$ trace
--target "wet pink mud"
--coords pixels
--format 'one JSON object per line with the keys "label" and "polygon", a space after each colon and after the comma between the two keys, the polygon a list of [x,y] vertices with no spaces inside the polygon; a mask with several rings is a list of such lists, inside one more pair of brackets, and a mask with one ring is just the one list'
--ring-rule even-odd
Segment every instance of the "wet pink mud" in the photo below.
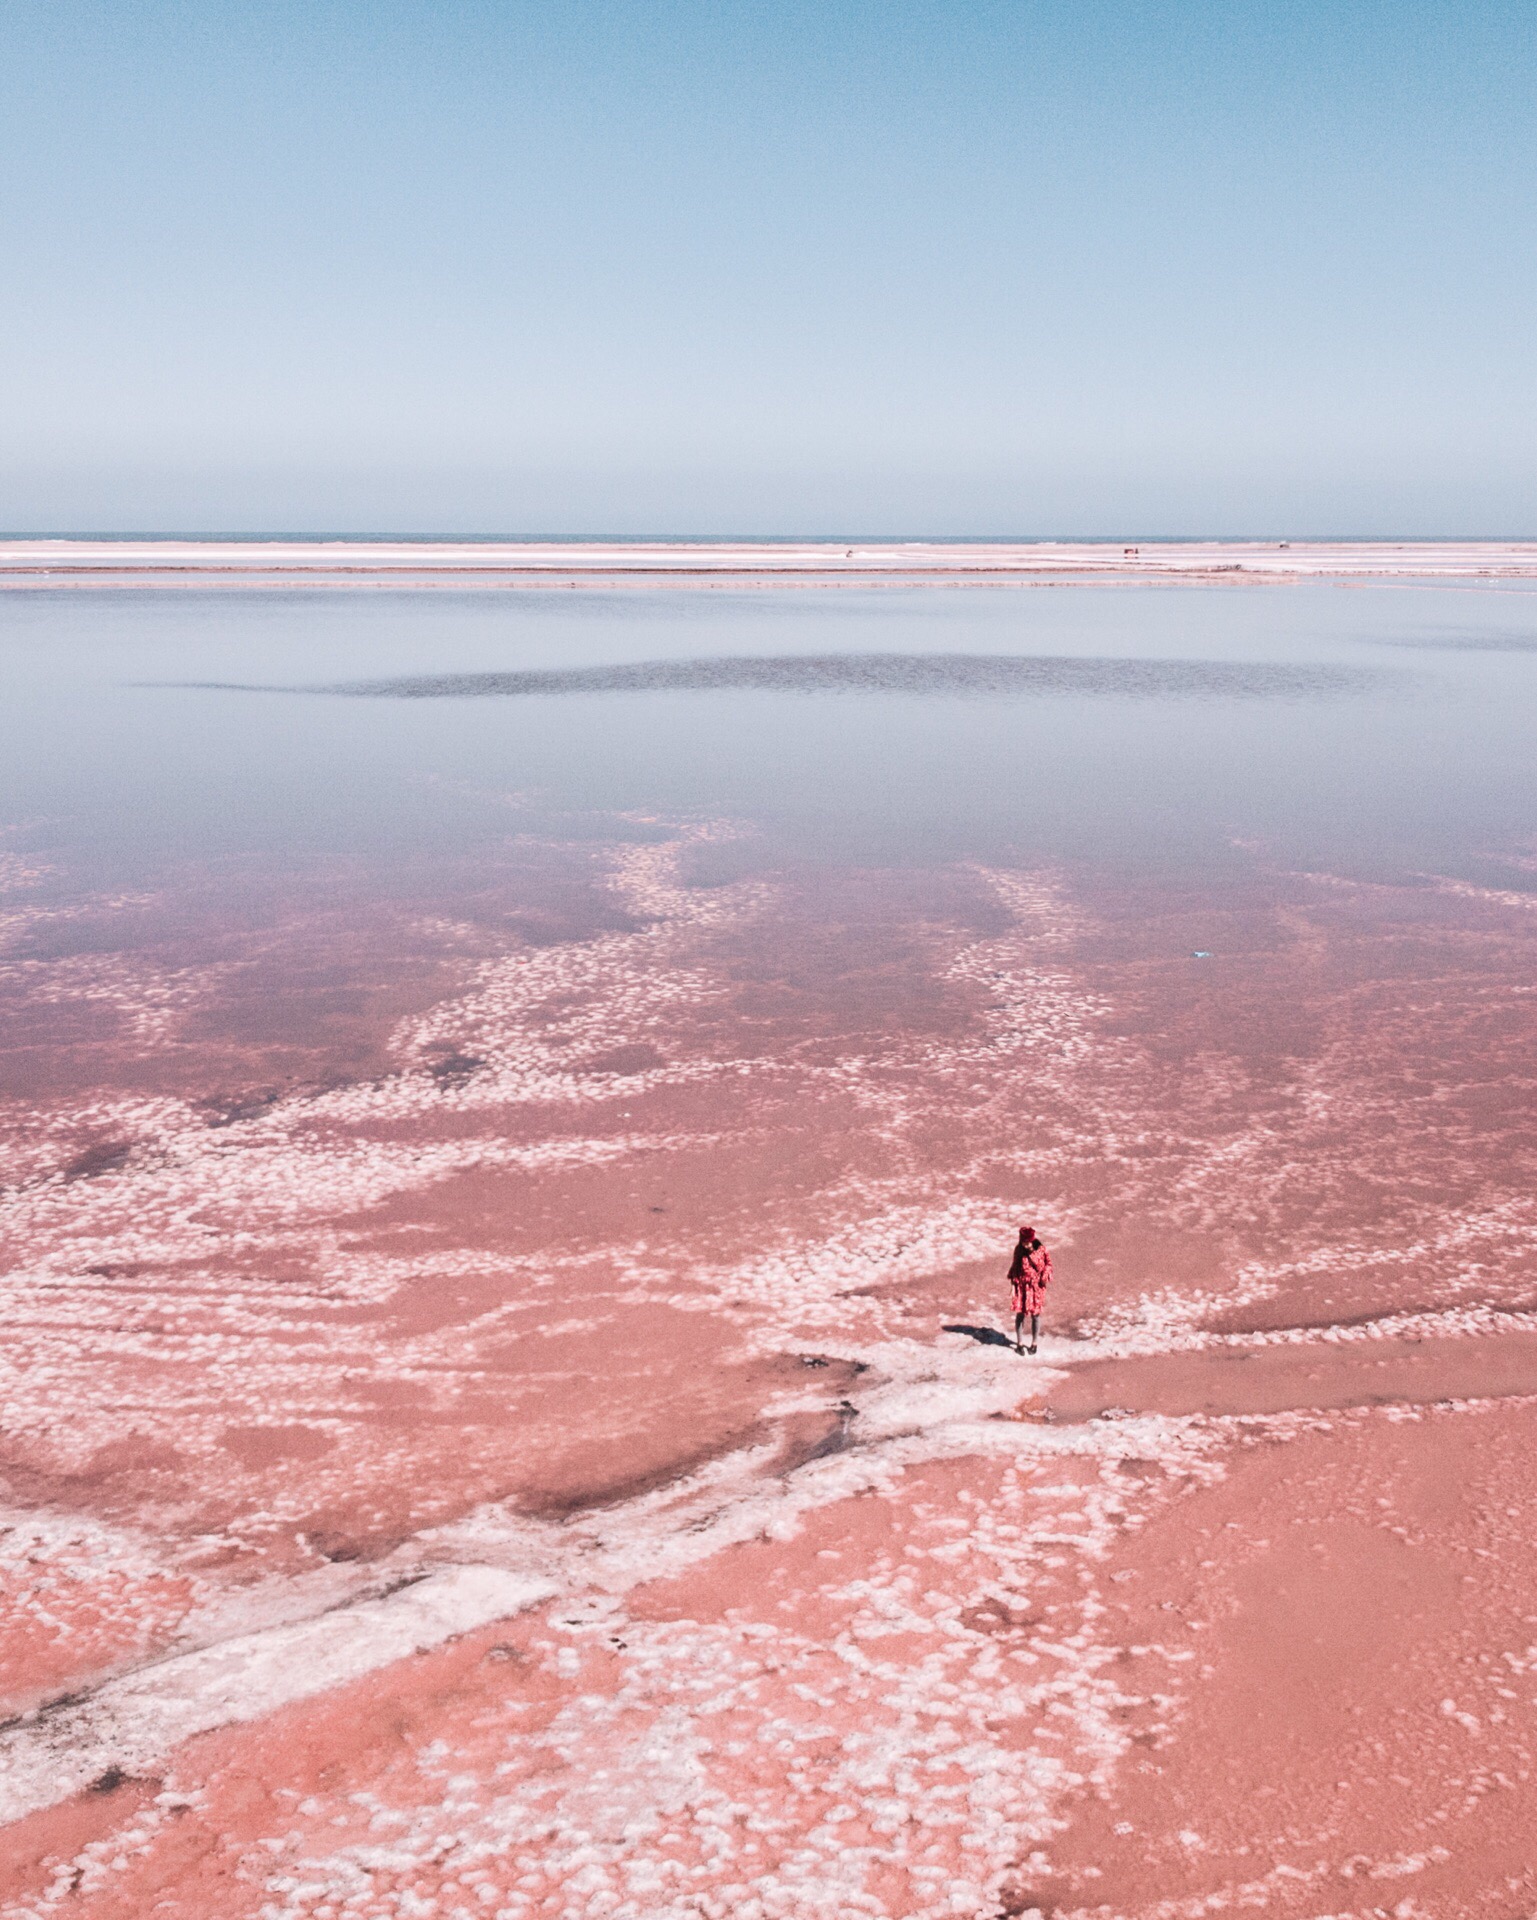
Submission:
{"label": "wet pink mud", "polygon": [[[1425,880],[1397,889],[1266,870],[1183,898],[1053,871],[801,872],[715,885],[708,861],[727,828],[631,824],[581,848],[519,845],[459,885],[235,884],[200,874],[146,897],[65,899],[13,860],[4,907],[4,1532],[0,1536],[0,1910],[8,1916],[633,1916],[1358,1915],[1515,1920],[1537,1909],[1537,1268],[1529,899]],[[1022,1218],[1052,1243],[1059,1271],[1037,1359],[1011,1351],[1003,1264]]]}

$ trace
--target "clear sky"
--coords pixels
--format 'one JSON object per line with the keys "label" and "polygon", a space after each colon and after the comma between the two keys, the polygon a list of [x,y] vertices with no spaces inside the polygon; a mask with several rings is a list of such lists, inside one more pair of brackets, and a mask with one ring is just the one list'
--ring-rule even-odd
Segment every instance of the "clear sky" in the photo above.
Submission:
{"label": "clear sky", "polygon": [[241,0],[8,0],[0,29],[0,526],[13,530],[408,530],[491,533],[1537,533],[1537,9],[1530,0],[1162,0],[533,0]]}

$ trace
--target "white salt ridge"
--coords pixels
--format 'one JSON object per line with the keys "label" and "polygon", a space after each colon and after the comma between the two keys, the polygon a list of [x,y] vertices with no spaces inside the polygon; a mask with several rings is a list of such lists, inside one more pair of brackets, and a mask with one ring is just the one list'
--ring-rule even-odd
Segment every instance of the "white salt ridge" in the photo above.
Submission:
{"label": "white salt ridge", "polygon": [[[267,1920],[293,1920],[332,1907],[372,1914],[483,1878],[502,1916],[688,1915],[893,1914],[912,1920],[996,1911],[1004,1877],[1055,1825],[1064,1795],[1103,1784],[1130,1742],[1124,1712],[1148,1701],[1123,1692],[1092,1587],[1069,1581],[1080,1598],[1060,1625],[1002,1643],[970,1622],[974,1608],[1027,1609],[1042,1568],[1102,1560],[1117,1539],[1129,1491],[1119,1479],[1053,1485],[1041,1471],[979,1507],[964,1492],[939,1507],[901,1482],[924,1459],[987,1457],[1045,1468],[1051,1459],[1161,1450],[1172,1466],[1213,1475],[1203,1437],[1172,1421],[1051,1433],[985,1418],[988,1391],[952,1381],[949,1425],[809,1466],[778,1490],[760,1483],[726,1497],[745,1460],[719,1463],[688,1486],[570,1523],[587,1589],[552,1611],[542,1648],[556,1671],[578,1680],[585,1649],[604,1655],[623,1632],[617,1691],[580,1689],[539,1734],[508,1733],[476,1766],[458,1749],[431,1763],[413,1806],[378,1807],[375,1839],[316,1848],[321,1831],[295,1837],[268,1883]],[[619,1598],[633,1583],[681,1573],[735,1541],[788,1537],[810,1511],[872,1487],[914,1515],[905,1546],[851,1566],[847,1584],[823,1589],[848,1604],[847,1625],[833,1637],[735,1614],[720,1623],[626,1619]],[[883,1356],[898,1373],[870,1396],[897,1420],[904,1394],[932,1387],[933,1354],[908,1348]],[[999,1723],[1035,1730],[1051,1745],[999,1745]],[[898,1910],[871,1883],[898,1871],[911,1891]],[[480,1517],[483,1545],[503,1530],[491,1512]],[[774,1761],[758,1768],[731,1757],[756,1753]]]}
{"label": "white salt ridge", "polygon": [[900,585],[982,583],[1181,579],[1205,583],[1296,579],[1417,580],[1464,584],[1537,580],[1537,543],[1514,541],[1148,541],[1131,546],[1059,541],[940,543],[921,541],[753,543],[660,541],[623,543],[342,541],[334,542],[113,541],[25,538],[0,542],[0,588],[278,586],[381,587],[562,586],[569,582],[623,587],[762,584],[866,587],[886,579]]}
{"label": "white salt ridge", "polygon": [[[554,1624],[573,1651],[623,1630],[627,1652],[618,1694],[579,1693],[532,1744],[550,1756],[526,1789],[465,1771],[461,1755],[443,1753],[444,1790],[419,1806],[378,1808],[378,1838],[315,1855],[295,1835],[267,1882],[271,1920],[292,1920],[344,1899],[371,1913],[377,1872],[433,1890],[514,1857],[537,1862],[541,1893],[498,1872],[498,1912],[618,1913],[890,1912],[867,1892],[866,1872],[900,1864],[915,1892],[907,1920],[953,1913],[957,1891],[982,1912],[1030,1839],[1049,1836],[1061,1796],[1108,1777],[1126,1747],[1125,1697],[1113,1681],[1086,1602],[1084,1625],[1059,1642],[1037,1631],[1030,1644],[1056,1665],[1040,1680],[1019,1674],[959,1623],[966,1604],[1027,1605],[1033,1568],[1060,1552],[1104,1556],[1127,1490],[1053,1489],[1035,1477],[1026,1507],[958,1517],[954,1546],[931,1548],[928,1592],[880,1567],[850,1569],[865,1609],[853,1635],[824,1648],[789,1629],[642,1624],[623,1618],[621,1597],[636,1583],[686,1572],[735,1542],[790,1537],[809,1513],[868,1488],[899,1498],[903,1474],[926,1461],[981,1456],[1043,1465],[1054,1456],[1157,1457],[1181,1473],[1214,1478],[1214,1427],[1153,1417],[1050,1431],[988,1417],[1018,1400],[1022,1370],[1013,1355],[896,1343],[862,1355],[882,1371],[857,1391],[856,1448],[773,1483],[761,1479],[767,1449],[736,1456],[623,1507],[552,1525],[489,1511],[418,1540],[416,1550],[502,1562],[539,1592],[564,1596]],[[700,1717],[758,1713],[766,1661],[770,1673],[801,1661],[834,1720],[761,1719],[756,1738],[790,1748],[811,1741],[819,1793],[857,1811],[871,1837],[851,1845],[835,1805],[808,1828],[794,1766],[772,1809],[719,1778]],[[1072,1738],[1073,1747],[1003,1755],[992,1738],[957,1738],[969,1721],[1043,1717]],[[662,1830],[700,1842],[717,1897],[659,1880],[654,1841]],[[969,1836],[971,1877],[924,1864],[926,1846],[960,1820]],[[994,1566],[956,1586],[955,1571],[984,1548]],[[1414,1873],[1412,1861],[1358,1862],[1363,1875]],[[754,1834],[774,1849],[774,1865],[741,1849]],[[810,1389],[780,1402],[781,1412],[811,1399]]]}
{"label": "white salt ridge", "polygon": [[1237,1271],[1237,1284],[1266,1286],[1272,1294],[1292,1276],[1348,1271],[1357,1272],[1387,1265],[1431,1274],[1439,1291],[1457,1287],[1463,1276],[1476,1270],[1475,1251],[1488,1241],[1515,1240],[1529,1248],[1537,1244],[1537,1198],[1514,1193],[1498,1202],[1464,1208],[1453,1214],[1436,1216],[1433,1230],[1394,1244],[1382,1232],[1374,1232],[1369,1240],[1357,1244],[1327,1242],[1285,1262],[1248,1262]]}
{"label": "white salt ridge", "polygon": [[1489,1338],[1505,1333],[1537,1331],[1537,1311],[1499,1308],[1481,1305],[1411,1313],[1387,1314],[1378,1319],[1361,1323],[1273,1329],[1255,1333],[1210,1335],[1207,1344],[1214,1346],[1257,1347],[1292,1345],[1349,1345],[1410,1338]]}
{"label": "white salt ridge", "polygon": [[0,1823],[13,1821],[79,1792],[111,1768],[139,1775],[160,1766],[178,1746],[199,1733],[264,1716],[280,1706],[356,1680],[384,1665],[536,1604],[554,1591],[547,1583],[481,1565],[439,1571],[394,1594],[173,1658],[102,1686],[81,1704],[59,1710],[0,1736]]}
{"label": "white salt ridge", "polygon": [[[728,1546],[764,1536],[788,1539],[806,1514],[868,1488],[892,1489],[910,1467],[950,1458],[1115,1454],[1132,1447],[1180,1456],[1193,1471],[1209,1446],[1192,1423],[1150,1417],[1117,1425],[1047,1430],[993,1417],[1016,1406],[1025,1387],[1016,1357],[996,1349],[936,1351],[906,1340],[868,1351],[873,1377],[857,1394],[850,1451],[816,1461],[785,1478],[764,1479],[774,1449],[760,1446],[726,1457],[680,1482],[617,1507],[547,1523],[492,1508],[423,1534],[367,1578],[414,1579],[399,1591],[221,1641],[105,1683],[85,1701],[0,1735],[0,1821],[12,1820],[74,1794],[113,1766],[133,1774],[160,1766],[177,1745],[201,1731],[261,1717],[288,1703],[356,1679],[399,1658],[561,1594],[600,1620],[631,1586],[693,1568]],[[222,1616],[237,1619],[239,1607],[283,1606],[278,1595],[257,1593]],[[185,1631],[207,1634],[221,1617],[212,1604]],[[324,1599],[332,1604],[345,1572],[325,1582]],[[807,1404],[803,1395],[787,1395],[771,1413]]]}

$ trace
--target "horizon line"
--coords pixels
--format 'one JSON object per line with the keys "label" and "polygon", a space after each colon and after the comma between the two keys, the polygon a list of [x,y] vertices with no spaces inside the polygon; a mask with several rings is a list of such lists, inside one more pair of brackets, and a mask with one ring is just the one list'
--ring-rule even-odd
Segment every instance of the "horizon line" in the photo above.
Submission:
{"label": "horizon line", "polygon": [[611,546],[662,544],[700,546],[827,544],[960,546],[973,545],[1281,545],[1504,545],[1537,543],[1537,531],[1464,533],[1416,532],[1318,534],[1285,529],[1256,532],[993,533],[935,534],[918,531],[891,532],[713,533],[671,532],[615,533],[521,532],[424,532],[417,530],[292,530],[274,528],[238,530],[198,529],[114,530],[0,529],[0,542],[35,541],[122,543],[181,542],[219,544],[301,543],[336,544],[604,545]]}

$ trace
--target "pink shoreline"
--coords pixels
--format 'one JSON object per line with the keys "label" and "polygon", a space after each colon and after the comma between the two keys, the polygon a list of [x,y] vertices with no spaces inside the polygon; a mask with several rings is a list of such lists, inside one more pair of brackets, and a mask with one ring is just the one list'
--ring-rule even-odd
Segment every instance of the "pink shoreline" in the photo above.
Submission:
{"label": "pink shoreline", "polygon": [[1537,580],[1537,542],[1163,542],[1120,548],[1080,543],[874,543],[861,545],[674,542],[593,544],[549,543],[106,541],[0,540],[0,588],[359,587],[406,589],[493,587],[761,587],[1024,585],[1156,581],[1196,584],[1262,584],[1311,580],[1380,584],[1419,580],[1437,585]]}

